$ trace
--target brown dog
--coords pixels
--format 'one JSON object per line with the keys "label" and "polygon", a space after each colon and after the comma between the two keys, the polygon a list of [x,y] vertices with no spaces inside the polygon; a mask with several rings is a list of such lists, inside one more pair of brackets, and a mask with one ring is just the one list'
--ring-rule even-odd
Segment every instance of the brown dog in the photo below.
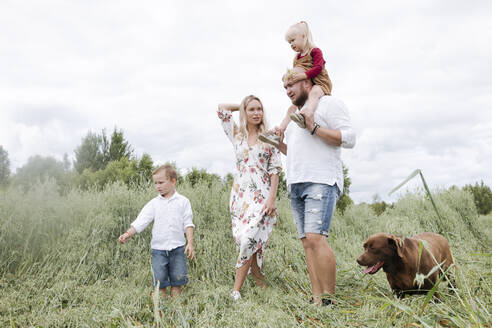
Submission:
{"label": "brown dog", "polygon": [[[425,276],[438,264],[442,264],[442,269],[445,270],[453,263],[451,252],[447,239],[441,235],[433,233],[425,232],[416,235],[412,237],[403,239],[392,234],[380,233],[370,236],[364,244],[364,253],[357,259],[358,265],[367,266],[363,273],[374,274],[382,268],[386,275],[391,288],[399,297],[409,294],[425,293],[433,287],[442,271],[438,269],[425,279],[420,287],[415,280],[416,274],[419,273]],[[427,244],[428,251],[423,244],[421,256],[419,260],[419,245],[422,241]]]}

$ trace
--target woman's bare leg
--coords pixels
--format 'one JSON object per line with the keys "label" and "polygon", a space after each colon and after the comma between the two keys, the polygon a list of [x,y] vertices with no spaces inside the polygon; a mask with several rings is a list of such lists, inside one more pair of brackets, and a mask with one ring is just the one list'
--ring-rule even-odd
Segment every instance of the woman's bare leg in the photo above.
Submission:
{"label": "woman's bare leg", "polygon": [[241,288],[244,283],[245,279],[247,275],[252,262],[253,256],[244,264],[244,265],[239,268],[236,269],[236,274],[235,279],[234,286],[233,290],[238,291],[240,291]]}
{"label": "woman's bare leg", "polygon": [[265,277],[261,271],[261,270],[258,265],[257,260],[257,253],[256,253],[252,255],[253,259],[251,263],[251,272],[255,279],[257,286],[264,288],[268,287],[267,286],[265,282]]}

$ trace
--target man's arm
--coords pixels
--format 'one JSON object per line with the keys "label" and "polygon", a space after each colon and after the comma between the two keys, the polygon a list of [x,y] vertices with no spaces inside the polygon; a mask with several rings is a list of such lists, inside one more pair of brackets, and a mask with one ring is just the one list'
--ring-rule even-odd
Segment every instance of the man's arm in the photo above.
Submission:
{"label": "man's arm", "polygon": [[[335,130],[319,126],[313,135],[315,135],[326,141],[329,144],[335,146],[341,146],[342,142],[342,135],[340,130]],[[312,132],[314,128],[314,123],[310,131]]]}
{"label": "man's arm", "polygon": [[287,146],[282,140],[279,144],[278,148],[281,153],[285,155],[287,154]]}
{"label": "man's arm", "polygon": [[279,146],[277,147],[282,154],[286,155],[287,153],[287,145],[283,142],[284,138],[284,130],[281,129],[283,128],[275,127],[273,130],[276,135],[280,136],[280,139]]}
{"label": "man's arm", "polygon": [[336,114],[330,118],[334,121],[334,125],[337,129],[332,129],[315,125],[314,119],[314,115],[305,115],[306,129],[318,137],[319,137],[329,144],[335,146],[341,146],[345,148],[353,148],[355,144],[355,134],[352,128],[352,124],[349,116],[344,104],[337,104]]}

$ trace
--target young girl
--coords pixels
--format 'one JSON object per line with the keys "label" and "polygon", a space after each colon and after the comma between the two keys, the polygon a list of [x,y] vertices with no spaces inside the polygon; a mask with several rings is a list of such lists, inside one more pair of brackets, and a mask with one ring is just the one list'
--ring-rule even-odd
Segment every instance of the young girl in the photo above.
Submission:
{"label": "young girl", "polygon": [[[293,63],[293,67],[299,66],[305,69],[305,73],[295,73],[287,75],[287,79],[291,79],[295,82],[305,79],[311,79],[314,85],[308,96],[308,100],[304,109],[304,113],[312,115],[317,107],[320,97],[324,95],[331,95],[332,83],[324,66],[325,62],[321,50],[315,47],[307,22],[302,21],[293,25],[288,29],[285,37],[287,42],[291,45],[291,47],[296,53]],[[301,113],[296,112],[296,106],[291,106],[279,127],[284,132],[291,120],[295,122],[302,128],[306,128],[304,117]],[[265,133],[260,135],[260,140],[274,145],[278,145],[278,138],[271,134]]]}

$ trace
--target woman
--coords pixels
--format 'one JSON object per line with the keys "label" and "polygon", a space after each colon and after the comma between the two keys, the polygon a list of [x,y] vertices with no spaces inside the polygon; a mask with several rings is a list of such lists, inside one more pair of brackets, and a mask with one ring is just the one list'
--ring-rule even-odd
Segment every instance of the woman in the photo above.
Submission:
{"label": "woman", "polygon": [[[236,265],[236,274],[234,286],[231,296],[234,300],[238,300],[241,296],[239,291],[244,282],[249,270],[256,280],[257,285],[265,287],[264,277],[261,271],[263,255],[276,220],[276,214],[275,202],[281,166],[280,153],[275,147],[263,143],[258,140],[258,135],[267,130],[262,103],[259,98],[251,95],[245,98],[240,105],[234,104],[220,104],[218,114],[225,132],[234,147],[237,171],[235,175],[230,198],[230,206],[233,236],[239,253]],[[238,110],[240,114],[240,123],[239,127],[234,123],[231,112]]]}

